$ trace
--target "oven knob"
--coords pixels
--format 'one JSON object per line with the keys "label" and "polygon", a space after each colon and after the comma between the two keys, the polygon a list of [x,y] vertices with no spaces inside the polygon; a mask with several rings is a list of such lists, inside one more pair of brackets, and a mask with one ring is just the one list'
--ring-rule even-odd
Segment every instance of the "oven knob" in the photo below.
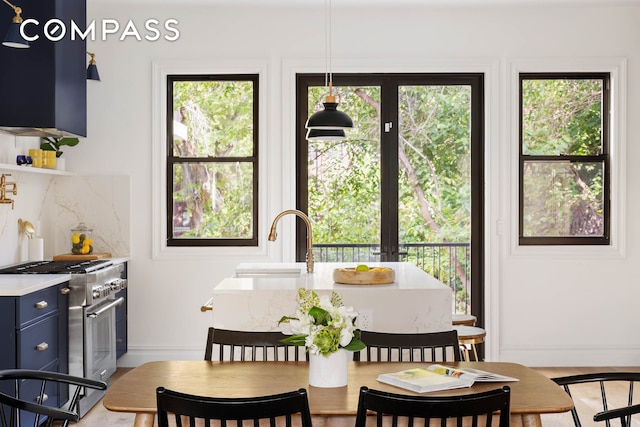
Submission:
{"label": "oven knob", "polygon": [[94,298],[100,298],[101,294],[100,296],[100,290],[96,288],[94,288],[92,292],[93,299]]}

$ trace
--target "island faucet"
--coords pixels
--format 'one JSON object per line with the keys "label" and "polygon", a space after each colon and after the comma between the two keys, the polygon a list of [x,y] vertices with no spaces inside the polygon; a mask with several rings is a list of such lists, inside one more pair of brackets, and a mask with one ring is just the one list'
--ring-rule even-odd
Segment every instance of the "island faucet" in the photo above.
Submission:
{"label": "island faucet", "polygon": [[306,259],[307,273],[313,273],[314,269],[314,262],[312,248],[312,228],[311,223],[307,215],[303,212],[299,210],[285,210],[277,215],[273,221],[270,232],[268,236],[268,241],[275,241],[277,236],[276,229],[277,224],[280,218],[288,214],[292,214],[297,216],[301,218],[304,222],[306,226],[307,230],[307,244]]}
{"label": "island faucet", "polygon": [[[7,197],[7,193],[12,193],[13,195],[17,195],[17,184],[14,182],[7,182],[6,179],[7,176],[11,176],[11,174],[2,174],[0,178],[0,204],[11,204],[13,210],[14,206],[14,200]],[[7,186],[13,186],[10,190]]]}

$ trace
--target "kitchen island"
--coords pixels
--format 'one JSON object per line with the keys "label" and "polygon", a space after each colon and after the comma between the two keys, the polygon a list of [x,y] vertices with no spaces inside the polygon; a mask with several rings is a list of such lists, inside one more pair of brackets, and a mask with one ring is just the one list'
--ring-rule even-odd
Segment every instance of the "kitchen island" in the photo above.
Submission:
{"label": "kitchen island", "polygon": [[349,285],[334,283],[332,270],[343,267],[355,267],[354,263],[316,263],[314,273],[307,273],[305,263],[245,263],[237,266],[235,277],[223,279],[213,290],[213,327],[222,329],[264,331],[279,330],[278,322],[283,315],[295,315],[297,288],[311,289],[320,294],[336,291],[342,298],[345,305],[352,306],[358,313],[358,326],[362,329],[371,331],[409,333],[451,330],[452,290],[441,282],[410,263],[371,263],[370,267],[377,266],[392,267],[395,272],[395,283],[380,285]]}

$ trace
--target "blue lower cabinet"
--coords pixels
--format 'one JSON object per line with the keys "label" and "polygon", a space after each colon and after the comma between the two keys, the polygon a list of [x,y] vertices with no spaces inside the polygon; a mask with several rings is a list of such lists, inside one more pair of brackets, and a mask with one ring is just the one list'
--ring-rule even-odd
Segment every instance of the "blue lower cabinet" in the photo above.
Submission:
{"label": "blue lower cabinet", "polygon": [[[32,402],[37,403],[41,385],[41,381],[29,380],[24,380],[20,386],[20,394],[21,398]],[[60,390],[61,386],[59,384],[50,382],[45,385],[43,404],[52,407],[60,407],[63,402],[61,402]],[[23,426],[34,426],[35,414],[29,412],[21,411],[20,418],[21,416],[20,425]],[[43,368],[46,371],[58,371],[57,361]],[[46,421],[46,417],[40,419],[41,423]]]}
{"label": "blue lower cabinet", "polygon": [[[37,291],[20,297],[0,297],[0,358],[0,369],[29,369],[68,373],[68,282]],[[59,408],[68,401],[68,386],[63,386],[56,383],[47,383],[45,405]],[[39,394],[40,382],[24,381],[19,386],[21,396],[26,397],[32,396],[35,403]],[[33,426],[35,415],[24,412],[21,415],[20,426]],[[14,394],[14,386],[12,382],[0,382],[0,389],[5,393]]]}
{"label": "blue lower cabinet", "polygon": [[17,360],[19,361],[18,368],[39,370],[57,360],[59,351],[58,328],[58,324],[59,318],[57,312],[41,321],[24,328],[17,331],[17,343],[18,351]]}

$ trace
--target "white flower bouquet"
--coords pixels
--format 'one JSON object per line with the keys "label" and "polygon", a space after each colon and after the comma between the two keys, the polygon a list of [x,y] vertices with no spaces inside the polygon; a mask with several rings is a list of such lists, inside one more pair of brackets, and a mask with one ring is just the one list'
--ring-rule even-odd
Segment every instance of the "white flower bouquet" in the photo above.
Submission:
{"label": "white flower bouquet", "polygon": [[319,296],[313,291],[301,288],[298,291],[298,307],[294,317],[284,316],[280,319],[279,324],[288,324],[283,333],[292,335],[281,341],[287,344],[306,347],[310,354],[327,356],[336,352],[340,348],[351,351],[359,351],[365,348],[365,344],[360,339],[360,331],[356,328],[355,323],[358,313],[351,307],[344,306],[341,298],[335,291],[330,295],[323,295]]}

